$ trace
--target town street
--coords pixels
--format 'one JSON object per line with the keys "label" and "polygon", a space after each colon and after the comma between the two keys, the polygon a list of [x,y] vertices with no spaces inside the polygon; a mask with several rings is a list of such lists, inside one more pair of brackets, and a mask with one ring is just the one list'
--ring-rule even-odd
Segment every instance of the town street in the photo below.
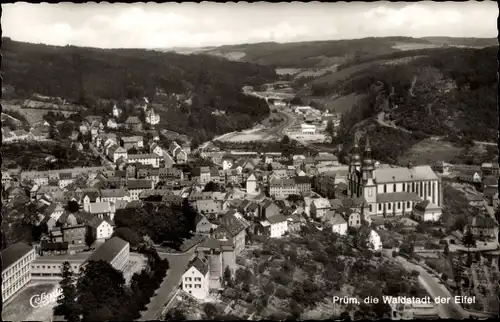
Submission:
{"label": "town street", "polygon": [[488,314],[474,313],[470,313],[462,308],[459,304],[455,303],[454,297],[443,284],[441,284],[438,278],[430,275],[425,269],[408,261],[402,257],[399,256],[395,259],[404,266],[409,271],[416,270],[420,273],[419,278],[419,282],[426,290],[432,298],[440,297],[443,298],[451,298],[448,304],[436,304],[436,308],[441,319],[442,318],[449,318],[460,319],[467,318],[471,315],[480,318],[486,318],[490,316]]}
{"label": "town street", "polygon": [[193,247],[185,253],[176,254],[160,252],[158,251],[159,256],[163,259],[165,258],[169,261],[170,267],[167,272],[167,276],[162,283],[151,299],[150,303],[147,306],[147,310],[143,312],[139,321],[157,320],[160,319],[164,307],[175,293],[180,284],[182,275],[185,271],[189,262],[194,258],[196,247]]}

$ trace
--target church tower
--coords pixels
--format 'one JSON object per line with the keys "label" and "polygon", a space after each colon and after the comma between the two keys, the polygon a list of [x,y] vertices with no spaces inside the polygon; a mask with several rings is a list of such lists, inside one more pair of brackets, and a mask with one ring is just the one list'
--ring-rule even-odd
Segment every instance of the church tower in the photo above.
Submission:
{"label": "church tower", "polygon": [[369,205],[369,213],[371,214],[376,211],[376,191],[377,187],[374,181],[374,169],[375,171],[374,163],[371,156],[371,149],[368,136],[367,138],[363,157],[363,164],[361,169],[363,180],[362,194]]}
{"label": "church tower", "polygon": [[355,197],[359,196],[360,192],[360,187],[359,187],[361,179],[360,174],[362,162],[361,164],[361,158],[359,152],[358,139],[356,134],[354,138],[354,143],[351,151],[349,167],[349,174],[348,197]]}

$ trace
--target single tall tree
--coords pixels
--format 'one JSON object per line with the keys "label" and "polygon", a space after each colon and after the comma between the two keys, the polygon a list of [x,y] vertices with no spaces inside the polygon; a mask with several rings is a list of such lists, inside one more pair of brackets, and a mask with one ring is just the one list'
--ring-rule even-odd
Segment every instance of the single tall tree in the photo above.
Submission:
{"label": "single tall tree", "polygon": [[61,269],[62,277],[60,284],[62,290],[62,294],[57,300],[58,305],[54,309],[54,315],[62,315],[70,322],[74,322],[79,321],[79,312],[76,300],[76,295],[75,276],[73,271],[72,271],[70,263],[66,261],[63,264]]}

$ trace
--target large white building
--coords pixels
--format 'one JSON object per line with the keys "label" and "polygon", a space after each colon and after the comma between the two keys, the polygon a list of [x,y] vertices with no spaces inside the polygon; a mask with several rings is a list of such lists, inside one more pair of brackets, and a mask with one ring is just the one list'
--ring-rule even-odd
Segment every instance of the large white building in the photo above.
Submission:
{"label": "large white building", "polygon": [[305,135],[312,135],[316,134],[316,126],[311,124],[301,124],[301,133]]}
{"label": "large white building", "polygon": [[367,137],[363,160],[360,156],[358,143],[356,139],[352,150],[348,172],[348,197],[364,197],[368,204],[368,215],[391,216],[411,214],[416,204],[422,201],[427,200],[441,209],[443,203],[442,190],[442,184],[440,179],[430,166],[412,166],[411,163],[406,167],[392,167],[376,168],[371,157],[371,148]]}
{"label": "large white building", "polygon": [[2,260],[2,298],[4,303],[31,280],[31,262],[36,258],[35,249],[32,247],[24,243],[18,243],[10,246],[1,252]]}
{"label": "large white building", "polygon": [[204,300],[208,297],[210,288],[210,269],[208,261],[200,256],[197,256],[189,263],[188,268],[182,276],[182,289],[196,298],[200,300]]}

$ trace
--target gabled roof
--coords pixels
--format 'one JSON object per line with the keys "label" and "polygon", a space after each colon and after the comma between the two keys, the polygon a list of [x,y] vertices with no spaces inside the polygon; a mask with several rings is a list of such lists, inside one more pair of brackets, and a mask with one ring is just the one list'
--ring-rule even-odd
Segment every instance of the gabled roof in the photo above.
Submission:
{"label": "gabled roof", "polygon": [[346,222],[344,218],[339,214],[338,213],[334,215],[332,219],[331,217],[330,223],[334,226],[337,225],[346,224]]}
{"label": "gabled roof", "polygon": [[322,198],[317,198],[319,199],[314,199],[312,203],[313,203],[316,208],[316,209],[320,209],[329,208],[331,207],[330,202],[329,203],[328,199]]}
{"label": "gabled roof", "polygon": [[188,270],[192,267],[193,267],[199,271],[203,276],[206,276],[209,270],[209,266],[207,262],[203,260],[198,256],[196,256],[188,265]]}
{"label": "gabled roof", "polygon": [[141,123],[141,122],[137,116],[129,116],[125,122],[127,124],[137,124]]}
{"label": "gabled roof", "polygon": [[97,261],[101,260],[105,261],[109,263],[119,254],[121,250],[129,244],[129,243],[118,237],[113,237],[109,239],[102,245],[88,258],[86,262],[91,261]]}
{"label": "gabled roof", "polygon": [[231,235],[231,236],[235,236],[242,231],[250,226],[251,224],[242,217],[236,210],[232,209],[231,209],[221,218],[220,223]]}
{"label": "gabled roof", "polygon": [[135,180],[129,180],[127,184],[127,186],[128,190],[139,189],[151,189],[152,187],[152,181],[150,180],[141,179],[137,179]]}
{"label": "gabled roof", "polygon": [[122,198],[126,196],[129,196],[129,193],[124,189],[101,189],[101,197],[104,198]]}
{"label": "gabled roof", "polygon": [[286,222],[287,220],[287,219],[284,215],[280,214],[276,214],[276,215],[268,217],[267,220],[271,225],[279,223]]}
{"label": "gabled roof", "polygon": [[96,203],[91,203],[90,205],[89,212],[93,214],[108,213],[111,211],[110,203],[108,202],[98,202]]}

